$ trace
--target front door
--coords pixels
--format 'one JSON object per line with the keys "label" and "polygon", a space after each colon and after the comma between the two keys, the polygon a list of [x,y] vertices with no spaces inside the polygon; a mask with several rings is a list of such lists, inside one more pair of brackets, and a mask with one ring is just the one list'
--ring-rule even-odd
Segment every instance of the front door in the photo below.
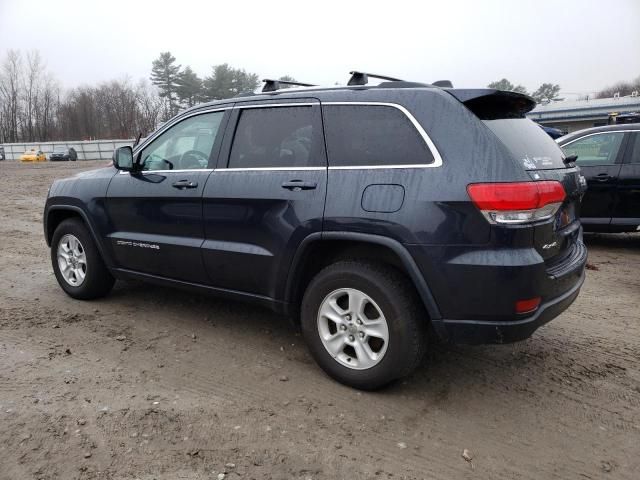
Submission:
{"label": "front door", "polygon": [[220,158],[220,164],[205,187],[204,206],[205,241],[203,245],[203,256],[207,272],[213,285],[218,287],[270,298],[278,298],[282,291],[293,256],[300,242],[309,234],[321,231],[326,189],[327,171],[319,101],[306,100],[299,103],[272,105],[265,103],[236,106],[229,123],[233,135],[226,135]]}
{"label": "front door", "polygon": [[226,120],[225,110],[189,115],[175,122],[134,154],[135,161],[143,166],[139,173],[120,173],[113,178],[107,191],[107,213],[110,224],[110,245],[119,268],[174,279],[207,284],[200,249],[204,239],[202,219],[202,196],[207,180],[212,173]]}
{"label": "front door", "polygon": [[585,224],[606,229],[611,221],[614,205],[618,202],[617,185],[623,154],[624,132],[602,132],[582,137],[561,147],[567,156],[574,155],[578,156],[577,162],[587,182],[588,188],[582,200],[580,211],[581,221]]}

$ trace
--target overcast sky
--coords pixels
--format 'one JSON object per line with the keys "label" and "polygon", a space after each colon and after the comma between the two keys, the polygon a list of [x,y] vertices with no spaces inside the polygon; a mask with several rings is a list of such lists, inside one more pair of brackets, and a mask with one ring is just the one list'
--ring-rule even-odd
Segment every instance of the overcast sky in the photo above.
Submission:
{"label": "overcast sky", "polygon": [[9,49],[38,49],[63,86],[69,87],[129,76],[133,79],[148,78],[152,61],[162,51],[170,50],[181,65],[190,65],[201,76],[209,74],[213,64],[227,63],[259,74],[261,78],[289,74],[302,81],[323,84],[345,83],[352,68],[418,81],[452,80],[455,86],[482,86],[503,76],[532,90],[544,82],[560,83],[564,94],[592,92],[619,80],[632,80],[640,75],[640,0],[436,1],[415,0],[353,1],[264,1],[126,0],[0,0],[0,57]]}

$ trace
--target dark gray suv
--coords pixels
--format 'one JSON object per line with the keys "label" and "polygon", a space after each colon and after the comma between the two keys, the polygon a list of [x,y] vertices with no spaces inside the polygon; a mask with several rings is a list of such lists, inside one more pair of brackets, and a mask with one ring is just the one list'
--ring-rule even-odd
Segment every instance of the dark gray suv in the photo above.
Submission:
{"label": "dark gray suv", "polygon": [[578,168],[568,162],[555,142],[523,115],[534,106],[534,100],[521,94],[485,89],[458,89],[398,81],[369,86],[361,74],[348,87],[283,89],[267,88],[265,93],[199,105],[176,116],[134,149],[125,146],[115,152],[112,166],[53,183],[44,211],[44,229],[58,283],[73,298],[89,299],[108,294],[116,279],[136,279],[259,303],[298,321],[314,359],[331,377],[357,388],[375,389],[408,374],[420,363],[430,334],[444,341],[467,343],[502,343],[524,339],[573,303],[583,282],[586,257],[579,219],[579,201],[583,191]]}

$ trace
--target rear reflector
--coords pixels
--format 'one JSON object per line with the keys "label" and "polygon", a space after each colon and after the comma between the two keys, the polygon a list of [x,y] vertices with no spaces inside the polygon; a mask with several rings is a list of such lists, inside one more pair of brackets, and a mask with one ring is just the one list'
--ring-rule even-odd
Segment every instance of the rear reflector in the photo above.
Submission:
{"label": "rear reflector", "polygon": [[541,302],[541,297],[536,297],[529,299],[516,301],[515,306],[516,313],[520,314],[533,312],[537,309]]}
{"label": "rear reflector", "polygon": [[515,224],[526,223],[548,219],[554,215],[566,197],[565,191],[561,183],[557,181],[539,181],[535,182],[485,183],[467,185],[467,190],[471,199],[491,224]]}

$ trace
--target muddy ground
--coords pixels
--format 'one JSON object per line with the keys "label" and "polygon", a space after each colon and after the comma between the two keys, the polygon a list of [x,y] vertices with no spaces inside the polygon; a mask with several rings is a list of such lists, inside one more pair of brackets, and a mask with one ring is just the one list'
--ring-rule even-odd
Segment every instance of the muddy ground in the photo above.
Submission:
{"label": "muddy ground", "polygon": [[[137,283],[118,283],[111,295],[101,301],[81,302],[67,297],[55,282],[42,232],[41,213],[51,180],[105,164],[96,162],[25,165],[0,161],[0,479],[216,479],[221,478],[344,479],[563,479],[640,478],[640,235],[588,236],[591,269],[580,297],[569,310],[523,343],[503,346],[434,348],[420,370],[407,380],[378,393],[360,393],[329,380],[312,361],[297,333],[286,320],[259,308]],[[470,452],[471,462],[461,456],[464,449]]]}

